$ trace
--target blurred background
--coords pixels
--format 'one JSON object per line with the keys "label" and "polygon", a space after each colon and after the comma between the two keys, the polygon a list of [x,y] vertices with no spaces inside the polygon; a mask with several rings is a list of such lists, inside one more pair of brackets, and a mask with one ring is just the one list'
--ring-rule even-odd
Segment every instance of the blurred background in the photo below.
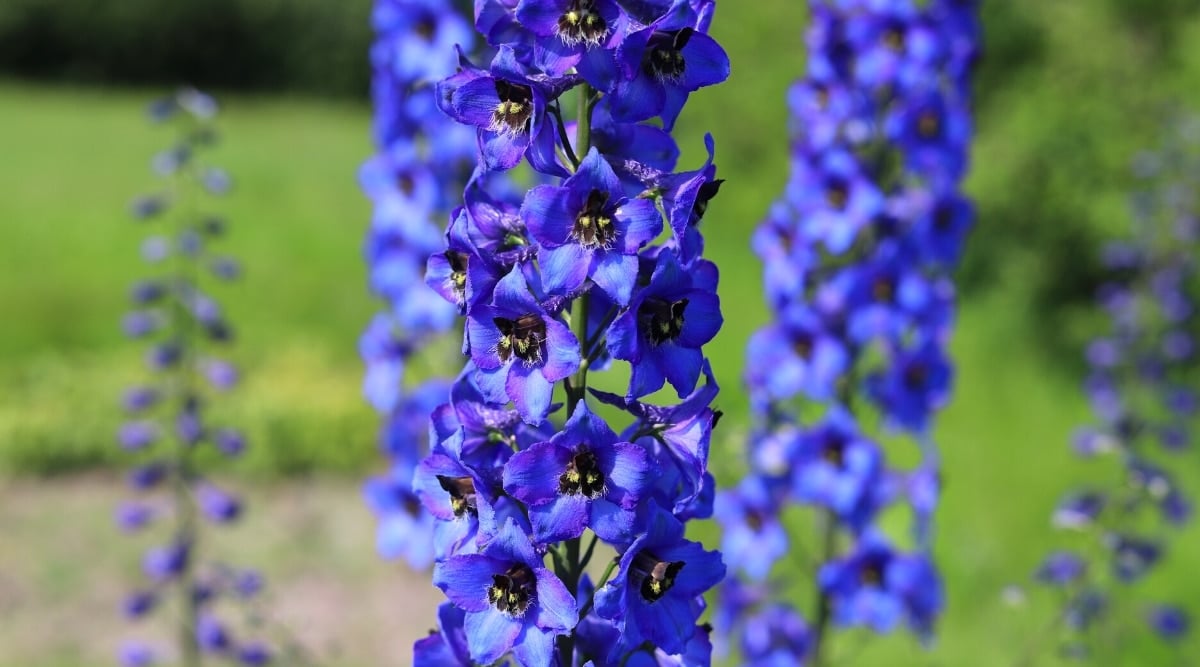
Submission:
{"label": "blurred background", "polygon": [[[0,665],[43,667],[108,664],[125,625],[116,608],[125,584],[135,578],[140,541],[123,538],[111,524],[124,462],[115,441],[120,388],[141,375],[140,350],[119,335],[127,284],[142,271],[136,253],[143,230],[126,218],[129,199],[154,183],[147,162],[171,137],[145,122],[144,103],[184,82],[214,92],[222,104],[222,144],[211,156],[238,184],[224,207],[233,231],[225,249],[245,260],[246,279],[219,293],[240,336],[235,351],[247,380],[225,409],[247,431],[252,448],[230,473],[250,500],[249,520],[213,540],[266,572],[280,618],[329,665],[407,665],[412,641],[431,627],[438,593],[423,575],[375,558],[372,518],[360,500],[360,479],[382,464],[375,445],[376,416],[361,399],[356,340],[376,307],[366,290],[360,249],[370,210],[356,183],[357,167],[370,153],[368,82],[369,0],[3,0],[0,4],[0,613]],[[925,652],[906,634],[880,640],[859,651],[857,633],[840,636],[857,665],[1013,665],[1054,613],[1035,596],[1018,608],[1001,603],[1004,587],[1025,582],[1056,538],[1047,515],[1070,483],[1105,471],[1074,461],[1067,448],[1072,429],[1090,418],[1081,385],[1083,343],[1103,324],[1092,308],[1100,243],[1126,231],[1131,158],[1141,149],[1158,145],[1164,120],[1178,109],[1200,109],[1200,16],[1191,0],[988,0],[984,2],[985,56],[976,75],[977,130],[968,190],[980,215],[960,275],[962,311],[954,343],[958,373],[955,398],[940,418],[936,436],[945,456],[946,491],[938,525],[938,553],[950,600],[935,646]],[[722,270],[721,290],[727,325],[709,351],[725,390],[718,402],[727,415],[713,471],[726,483],[736,478],[747,409],[738,380],[746,338],[767,316],[748,236],[787,178],[785,87],[803,70],[804,3],[793,0],[722,1],[712,31],[730,53],[734,73],[726,84],[696,93],[677,125],[686,169],[702,162],[704,132],[715,135],[720,176],[728,180],[706,216],[710,255]],[[1200,534],[1194,525],[1145,586],[1183,601],[1200,599]],[[1156,641],[1131,647],[1129,665],[1174,665]],[[1179,473],[1191,489],[1200,488],[1200,470]],[[715,545],[712,527],[698,534]]]}

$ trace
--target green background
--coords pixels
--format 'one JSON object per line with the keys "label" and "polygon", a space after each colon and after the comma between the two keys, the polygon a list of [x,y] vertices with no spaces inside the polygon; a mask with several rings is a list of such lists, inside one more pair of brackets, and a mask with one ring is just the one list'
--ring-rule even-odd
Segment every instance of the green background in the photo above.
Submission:
{"label": "green background", "polygon": [[[247,279],[219,293],[240,333],[236,354],[248,380],[223,410],[251,436],[251,453],[235,466],[247,485],[332,476],[351,481],[380,466],[374,443],[377,418],[360,399],[356,339],[376,307],[367,294],[360,250],[370,208],[355,185],[356,168],[371,151],[364,86],[365,4],[236,0],[212,3],[214,34],[187,40],[173,32],[195,25],[196,2],[161,12],[162,3],[13,0],[0,9],[0,68],[10,76],[0,87],[0,473],[10,478],[120,469],[123,463],[114,441],[120,388],[140,376],[140,352],[117,331],[128,283],[140,274],[136,247],[147,230],[124,214],[130,197],[153,186],[146,162],[170,137],[145,123],[141,108],[172,75],[217,85],[225,141],[212,156],[235,176],[238,188],[222,207],[234,229],[224,248],[246,261]],[[1176,109],[1195,108],[1200,72],[1200,20],[1181,2],[1122,0],[985,2],[986,54],[977,79],[977,138],[967,188],[981,211],[962,272],[962,314],[952,347],[958,367],[955,396],[935,430],[945,459],[946,490],[938,521],[937,554],[947,580],[949,606],[933,649],[925,653],[906,634],[869,642],[862,632],[840,635],[835,652],[855,665],[1016,665],[1028,645],[1042,664],[1054,664],[1040,638],[1054,607],[1041,591],[1024,607],[1010,608],[999,601],[1005,585],[1024,582],[1047,548],[1068,543],[1051,532],[1047,516],[1056,499],[1073,482],[1116,474],[1102,465],[1077,463],[1067,452],[1070,431],[1090,418],[1081,391],[1080,345],[1101,323],[1090,310],[1099,242],[1125,231],[1130,159],[1161,136],[1162,120]],[[694,95],[677,128],[687,169],[702,161],[702,133],[714,134],[723,189],[706,216],[709,254],[719,267],[726,326],[708,350],[724,390],[717,404],[726,412],[712,468],[727,483],[736,477],[747,408],[738,380],[746,339],[767,318],[748,236],[787,177],[784,90],[803,67],[801,33],[807,20],[799,0],[768,0],[742,5],[723,1],[712,31],[730,52],[734,73],[727,83]],[[1200,580],[1187,565],[1200,556],[1200,534],[1192,527],[1142,590],[1181,600],[1200,600]],[[1113,665],[1172,665],[1174,656],[1135,632],[1108,653]],[[1194,453],[1180,474],[1200,490]]]}

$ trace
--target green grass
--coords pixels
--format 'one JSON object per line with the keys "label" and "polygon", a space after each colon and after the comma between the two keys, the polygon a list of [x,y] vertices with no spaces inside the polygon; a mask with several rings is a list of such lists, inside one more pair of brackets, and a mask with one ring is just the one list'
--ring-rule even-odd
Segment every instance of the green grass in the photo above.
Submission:
{"label": "green grass", "polygon": [[[1122,229],[1126,166],[1133,151],[1155,138],[1157,113],[1170,99],[1195,102],[1200,80],[1200,22],[1193,19],[1176,25],[1180,50],[1165,58],[1102,6],[1020,0],[1004,7],[989,2],[989,36],[1000,56],[1037,64],[987,69],[970,191],[980,204],[981,221],[967,258],[968,290],[953,347],[958,369],[955,398],[938,421],[937,438],[945,457],[946,487],[936,550],[947,580],[949,608],[935,647],[924,653],[906,634],[868,643],[858,634],[840,635],[835,650],[852,665],[1011,666],[1049,620],[1049,599],[1035,594],[1025,609],[1010,609],[999,602],[1005,585],[1024,582],[1043,553],[1061,542],[1050,531],[1047,514],[1062,490],[1103,470],[1074,462],[1066,452],[1069,432],[1089,417],[1079,389],[1077,344],[1093,320],[1070,306],[1088,244]],[[146,162],[168,139],[164,130],[146,127],[140,110],[150,92],[60,89],[0,84],[0,305],[0,474],[49,474],[121,464],[114,445],[119,388],[139,375],[139,354],[117,334],[127,283],[138,275],[137,244],[147,229],[124,216],[129,198],[152,185]],[[223,144],[212,157],[233,172],[239,186],[223,207],[233,224],[226,248],[246,261],[247,279],[220,294],[239,333],[236,356],[247,368],[247,381],[226,410],[251,436],[252,450],[238,468],[250,478],[320,472],[353,478],[378,465],[374,441],[377,418],[360,400],[356,337],[375,307],[365,291],[360,249],[369,210],[354,181],[357,167],[370,150],[365,107],[303,100],[224,97]],[[725,391],[718,402],[727,415],[712,463],[717,476],[728,484],[741,468],[738,437],[746,430],[746,402],[738,383],[745,340],[767,318],[760,293],[760,270],[748,248],[748,235],[786,179],[784,90],[800,67],[801,3],[777,0],[752,13],[722,9],[714,29],[730,50],[735,72],[728,84],[698,93],[678,124],[686,168],[700,163],[705,130],[717,137],[719,174],[729,180],[705,217],[709,254],[721,268],[725,329],[708,349]],[[1180,600],[1200,600],[1200,579],[1185,566],[1200,555],[1200,535],[1194,527],[1177,541],[1170,565],[1153,575],[1144,590]],[[1110,656],[1114,665],[1172,665],[1155,642],[1132,641]],[[711,525],[698,531],[712,542]]]}

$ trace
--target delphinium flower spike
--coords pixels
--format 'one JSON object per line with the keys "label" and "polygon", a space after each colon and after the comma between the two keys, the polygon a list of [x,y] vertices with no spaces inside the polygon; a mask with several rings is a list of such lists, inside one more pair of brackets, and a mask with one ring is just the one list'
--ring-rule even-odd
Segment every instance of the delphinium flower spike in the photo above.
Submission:
{"label": "delphinium flower spike", "polygon": [[370,288],[387,306],[371,320],[360,340],[360,352],[366,367],[363,389],[369,403],[381,414],[380,446],[389,463],[387,473],[369,478],[363,490],[368,504],[378,517],[377,549],[384,558],[403,558],[411,567],[422,569],[431,566],[433,521],[411,489],[415,467],[427,453],[428,414],[444,400],[455,360],[447,350],[440,365],[437,344],[455,325],[458,313],[421,279],[428,256],[442,249],[444,224],[456,194],[474,166],[475,135],[436,110],[435,83],[455,70],[457,64],[456,45],[469,49],[475,38],[468,18],[460,14],[451,0],[377,0],[371,14],[376,39],[370,51],[376,154],[361,167],[360,182],[374,209],[364,249]]}
{"label": "delphinium flower spike", "polygon": [[[716,267],[704,258],[699,226],[718,188],[709,137],[709,159],[698,171],[674,172],[679,151],[668,131],[692,92],[729,76],[729,58],[707,31],[714,7],[712,0],[482,0],[476,3],[475,26],[496,53],[486,64],[461,57],[458,71],[438,84],[438,105],[477,138],[478,164],[447,230],[445,247],[430,258],[426,280],[466,317],[463,349],[470,359],[431,421],[432,452],[416,470],[413,489],[436,519],[434,583],[447,594],[436,631],[414,647],[415,665],[515,663],[527,667],[558,665],[708,665],[710,650],[702,595],[725,576],[720,555],[684,537],[685,522],[711,515],[713,480],[707,469],[708,444],[719,414],[710,406],[718,390],[703,350],[721,326]],[[632,379],[621,394],[589,388],[589,372],[607,369],[628,361]],[[522,195],[497,178],[512,169],[532,168],[535,187]],[[616,552],[595,582],[585,573],[595,556]],[[642,402],[659,389],[679,400],[667,406]]]}
{"label": "delphinium flower spike", "polygon": [[212,248],[227,231],[225,219],[209,211],[207,198],[225,195],[232,187],[228,173],[203,161],[205,152],[218,140],[214,123],[218,105],[211,96],[189,88],[151,104],[150,119],[176,129],[174,144],[154,157],[151,169],[164,180],[161,191],[135,200],[131,208],[135,219],[159,229],[143,246],[143,258],[150,264],[153,275],[134,284],[129,293],[134,308],[122,321],[126,335],[148,341],[145,361],[154,378],[127,390],[121,402],[129,418],[117,434],[120,445],[138,461],[126,480],[135,497],[118,507],[115,520],[124,531],[141,532],[160,526],[168,535],[146,551],[141,563],[143,582],[122,604],[126,617],[139,621],[163,606],[178,631],[172,651],[142,640],[125,643],[118,656],[122,664],[135,667],[172,660],[189,667],[214,659],[245,665],[270,664],[274,652],[258,637],[262,623],[256,601],[263,583],[256,572],[217,562],[204,554],[203,523],[225,524],[238,520],[244,509],[240,499],[200,472],[197,460],[207,448],[219,457],[237,457],[244,449],[244,437],[235,429],[216,422],[207,415],[210,401],[238,384],[238,371],[220,352],[233,338],[233,331],[221,307],[208,291],[212,284],[236,279],[241,273],[237,262]]}
{"label": "delphinium flower spike", "polygon": [[[831,627],[863,626],[884,634],[904,623],[925,642],[943,605],[941,581],[931,557],[932,517],[939,489],[939,464],[931,433],[934,414],[948,399],[952,370],[945,350],[954,314],[953,275],[973,213],[960,189],[971,131],[969,77],[979,31],[976,2],[955,0],[811,0],[808,72],[791,87],[787,98],[792,115],[792,170],[786,189],[753,236],[754,249],[764,262],[765,293],[774,318],[749,340],[745,380],[753,408],[747,475],[738,486],[718,493],[716,513],[725,533],[722,547],[734,572],[724,589],[718,627],[723,649],[736,648],[745,664],[827,664]],[[816,539],[788,535],[780,516],[793,503],[811,508]],[[886,533],[879,518],[888,508],[906,505],[914,518],[909,536]],[[781,599],[780,591],[794,590],[784,571],[812,570],[812,600]],[[910,440],[920,453],[916,468],[900,469],[883,446],[884,436],[897,447]]]}
{"label": "delphinium flower spike", "polygon": [[1095,649],[1108,636],[1133,623],[1174,644],[1189,632],[1189,614],[1182,599],[1171,603],[1137,602],[1134,596],[1125,592],[1166,561],[1172,536],[1192,518],[1192,500],[1173,470],[1191,451],[1191,431],[1200,392],[1196,374],[1200,361],[1196,345],[1200,330],[1200,287],[1195,256],[1200,235],[1200,204],[1195,195],[1200,182],[1200,121],[1193,117],[1177,121],[1162,151],[1141,155],[1134,166],[1142,185],[1132,200],[1132,231],[1126,238],[1106,244],[1101,259],[1107,275],[1097,294],[1098,307],[1110,317],[1109,332],[1091,341],[1085,352],[1089,372],[1084,386],[1095,416],[1095,424],[1076,431],[1073,448],[1080,457],[1108,465],[1115,473],[1111,483],[1074,489],[1064,496],[1052,514],[1052,525],[1075,536],[1070,546],[1047,555],[1033,576],[1037,583],[1060,592],[1063,607],[1055,620],[1062,654],[1103,663],[1120,656]]}

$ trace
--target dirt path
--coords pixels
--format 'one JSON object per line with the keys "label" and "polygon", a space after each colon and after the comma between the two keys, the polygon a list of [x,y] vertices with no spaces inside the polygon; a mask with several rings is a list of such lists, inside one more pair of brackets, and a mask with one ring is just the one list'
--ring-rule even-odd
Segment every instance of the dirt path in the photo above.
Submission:
{"label": "dirt path", "polygon": [[[248,493],[248,514],[241,524],[231,529],[213,529],[210,546],[217,552],[237,555],[230,561],[264,570],[273,614],[327,665],[339,667],[385,667],[410,665],[411,642],[429,632],[441,594],[430,585],[427,573],[412,573],[403,565],[381,562],[374,553],[374,521],[361,502],[358,485],[345,479],[274,484]],[[123,638],[164,632],[167,620],[159,617],[140,629],[122,618],[118,605],[129,584],[137,581],[139,556],[148,536],[123,537],[112,524],[113,509],[125,494],[118,480],[94,477],[51,480],[0,480],[0,667],[79,667],[114,664],[115,650]]]}

